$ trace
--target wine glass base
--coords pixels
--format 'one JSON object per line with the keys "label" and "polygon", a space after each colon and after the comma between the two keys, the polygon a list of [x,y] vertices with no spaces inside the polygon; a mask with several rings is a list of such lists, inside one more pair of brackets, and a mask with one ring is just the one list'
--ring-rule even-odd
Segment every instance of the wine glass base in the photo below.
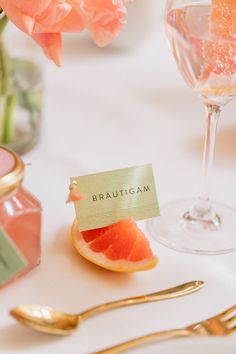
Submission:
{"label": "wine glass base", "polygon": [[211,255],[224,254],[236,251],[236,210],[219,203],[213,203],[215,209],[221,220],[221,224],[218,229],[209,227],[209,223],[204,223],[197,221],[191,221],[182,217],[193,204],[195,200],[191,199],[186,199],[169,203],[161,208],[161,216],[157,218],[149,219],[147,223],[148,230],[156,241],[172,249],[187,253]]}

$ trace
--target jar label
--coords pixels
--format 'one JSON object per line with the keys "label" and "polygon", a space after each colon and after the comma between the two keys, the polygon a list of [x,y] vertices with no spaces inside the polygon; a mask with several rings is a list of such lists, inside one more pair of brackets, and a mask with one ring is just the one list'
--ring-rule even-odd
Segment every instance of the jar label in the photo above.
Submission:
{"label": "jar label", "polygon": [[3,228],[0,225],[0,286],[11,280],[28,267],[28,262],[14,243]]}

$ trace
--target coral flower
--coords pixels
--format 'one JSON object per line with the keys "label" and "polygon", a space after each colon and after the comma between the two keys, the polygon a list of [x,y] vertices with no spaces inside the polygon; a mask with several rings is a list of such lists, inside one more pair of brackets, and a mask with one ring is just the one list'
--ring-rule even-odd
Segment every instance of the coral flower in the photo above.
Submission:
{"label": "coral flower", "polygon": [[96,44],[103,46],[111,42],[113,38],[117,36],[124,23],[124,18],[127,13],[125,4],[129,0],[0,0],[0,6],[4,11],[8,18],[20,29],[32,37],[43,49],[48,58],[52,59],[59,66],[61,62],[60,58],[62,45],[61,34],[64,32],[80,32],[85,28],[91,31],[92,37]]}
{"label": "coral flower", "polygon": [[61,39],[61,32],[78,32],[83,30],[84,26],[82,19],[79,12],[78,1],[68,0],[0,0],[0,5],[10,20],[20,29],[31,36],[43,48],[46,55],[58,65],[60,65]]}
{"label": "coral flower", "polygon": [[124,5],[124,1],[120,0],[95,0],[81,0],[80,5],[85,25],[91,32],[93,39],[97,45],[101,47],[105,46],[112,41],[114,37],[116,37],[119,31],[123,26],[124,22],[124,18],[127,14],[126,8]]}

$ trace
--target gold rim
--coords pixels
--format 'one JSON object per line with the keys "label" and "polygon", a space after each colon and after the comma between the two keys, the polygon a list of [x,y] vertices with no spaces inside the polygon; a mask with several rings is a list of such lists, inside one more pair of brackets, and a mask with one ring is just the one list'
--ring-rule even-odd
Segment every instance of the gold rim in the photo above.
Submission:
{"label": "gold rim", "polygon": [[15,153],[9,149],[2,146],[0,146],[0,148],[5,150],[11,154],[14,158],[15,159],[15,163],[11,171],[5,175],[1,177],[0,178],[0,196],[3,196],[7,194],[17,188],[21,184],[24,177],[24,171],[25,167],[23,162],[19,156]]}

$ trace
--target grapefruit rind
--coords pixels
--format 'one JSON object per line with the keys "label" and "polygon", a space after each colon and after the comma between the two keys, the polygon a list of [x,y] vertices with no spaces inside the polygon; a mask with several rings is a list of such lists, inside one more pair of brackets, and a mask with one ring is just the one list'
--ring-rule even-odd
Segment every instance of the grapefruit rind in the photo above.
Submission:
{"label": "grapefruit rind", "polygon": [[131,261],[122,259],[113,261],[107,258],[104,254],[100,252],[98,253],[91,250],[88,243],[84,239],[81,233],[79,231],[75,220],[71,228],[71,237],[72,243],[74,247],[81,256],[91,262],[101,267],[111,271],[118,272],[128,273],[140,271],[149,270],[153,268],[157,265],[158,261],[157,257],[154,255],[150,258],[145,259],[140,261]]}

